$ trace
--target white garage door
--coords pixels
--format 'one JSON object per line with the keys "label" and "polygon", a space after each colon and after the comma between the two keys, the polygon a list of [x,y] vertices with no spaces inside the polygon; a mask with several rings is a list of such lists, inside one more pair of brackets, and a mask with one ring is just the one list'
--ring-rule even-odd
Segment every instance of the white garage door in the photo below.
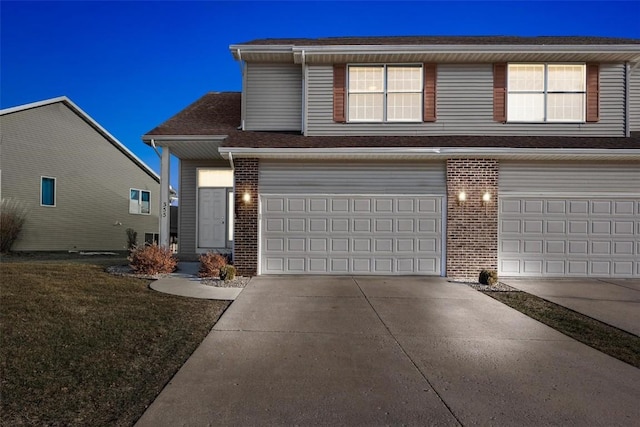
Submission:
{"label": "white garage door", "polygon": [[625,199],[535,198],[505,198],[500,199],[499,248],[500,274],[507,276],[550,276],[640,277],[640,201],[632,199]]}
{"label": "white garage door", "polygon": [[439,275],[441,271],[442,224],[442,197],[432,196],[388,195],[360,196],[337,195],[262,195],[261,200],[262,213],[261,228],[261,274],[400,274]]}

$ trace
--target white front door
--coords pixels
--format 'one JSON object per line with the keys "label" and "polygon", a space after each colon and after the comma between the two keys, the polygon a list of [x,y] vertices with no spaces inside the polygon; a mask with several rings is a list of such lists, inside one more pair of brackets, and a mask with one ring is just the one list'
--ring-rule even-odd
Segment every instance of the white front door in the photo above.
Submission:
{"label": "white front door", "polygon": [[227,190],[223,188],[199,188],[198,201],[199,206],[198,215],[198,248],[225,248],[227,239],[226,236],[226,214]]}

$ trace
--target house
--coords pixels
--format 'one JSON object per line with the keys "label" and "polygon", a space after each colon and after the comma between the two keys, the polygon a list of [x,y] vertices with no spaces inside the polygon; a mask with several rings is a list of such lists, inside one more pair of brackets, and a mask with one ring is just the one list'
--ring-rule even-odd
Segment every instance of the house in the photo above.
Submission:
{"label": "house", "polygon": [[158,231],[159,221],[160,179],[158,175],[66,96],[0,110],[1,142],[1,198],[19,200],[28,210],[27,218],[20,236],[12,247],[13,251],[76,251],[93,250],[110,251],[127,249],[126,228],[133,228],[138,234],[138,243],[142,243]]}
{"label": "house", "polygon": [[242,64],[242,93],[209,93],[143,136],[144,141],[180,158],[180,254],[186,257],[205,251],[233,251],[235,264],[242,274],[401,274],[477,278],[480,269],[496,269],[501,276],[640,278],[640,40],[592,37],[428,37],[360,37],[305,39],[262,39],[230,46],[232,56]]}

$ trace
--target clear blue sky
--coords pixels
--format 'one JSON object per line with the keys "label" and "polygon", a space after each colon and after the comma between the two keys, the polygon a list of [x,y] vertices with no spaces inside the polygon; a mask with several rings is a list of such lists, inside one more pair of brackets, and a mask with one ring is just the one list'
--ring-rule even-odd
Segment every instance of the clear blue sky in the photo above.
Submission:
{"label": "clear blue sky", "polygon": [[[640,1],[530,1],[466,2],[458,1],[436,2],[425,1],[413,2],[364,1],[350,2],[269,2],[216,2],[87,1],[55,2],[9,1],[1,0],[0,5],[0,109],[66,95],[155,170],[159,172],[159,161],[153,150],[142,143],[139,137],[209,91],[239,91],[241,87],[240,69],[228,50],[228,45],[268,37],[310,37],[362,35],[584,35],[640,38]],[[173,161],[172,184],[177,187],[177,161]]]}

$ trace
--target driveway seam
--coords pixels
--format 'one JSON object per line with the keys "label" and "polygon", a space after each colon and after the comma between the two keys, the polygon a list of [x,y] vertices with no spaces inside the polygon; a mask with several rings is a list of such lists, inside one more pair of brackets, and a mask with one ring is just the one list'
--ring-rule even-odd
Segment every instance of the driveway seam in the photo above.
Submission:
{"label": "driveway seam", "polygon": [[398,347],[409,360],[419,374],[426,382],[436,395],[440,401],[447,409],[452,416],[460,426],[464,425],[456,415],[440,394],[418,366],[411,356],[405,350],[375,309],[369,299],[360,286],[356,278],[352,276],[352,279],[373,311]]}
{"label": "driveway seam", "polygon": [[632,287],[622,285],[618,283],[611,282],[604,279],[595,279],[601,282],[617,286],[625,289],[629,289],[638,292],[640,292],[636,289]]}

